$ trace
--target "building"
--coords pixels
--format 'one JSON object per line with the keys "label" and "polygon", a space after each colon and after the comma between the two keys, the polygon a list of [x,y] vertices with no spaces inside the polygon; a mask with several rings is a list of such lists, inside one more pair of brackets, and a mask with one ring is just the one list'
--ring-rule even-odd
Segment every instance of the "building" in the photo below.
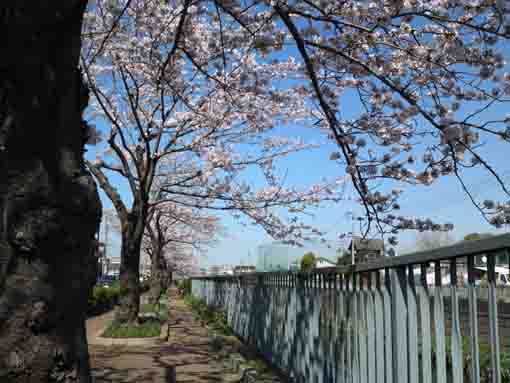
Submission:
{"label": "building", "polygon": [[261,245],[257,247],[256,252],[257,255],[256,270],[262,272],[281,271],[288,270],[291,263],[297,260],[302,254],[297,255],[292,247],[278,242],[272,242],[274,243]]}
{"label": "building", "polygon": [[118,277],[120,273],[120,269],[121,261],[120,257],[108,257],[107,260],[107,264],[106,271],[105,275],[113,276],[117,276]]}
{"label": "building", "polygon": [[300,263],[298,259],[291,261],[290,269],[288,270],[293,271],[299,271],[300,269]]}
{"label": "building", "polygon": [[202,267],[200,268],[194,273],[192,275],[197,277],[206,276],[207,274],[207,270],[208,272],[207,268]]}
{"label": "building", "polygon": [[232,275],[234,274],[233,267],[229,265],[212,265],[208,267],[207,271],[207,275],[213,276],[218,275]]}
{"label": "building", "polygon": [[105,245],[103,242],[99,241],[96,238],[95,243],[95,256],[97,260],[97,277],[100,277],[104,275],[105,271],[106,256],[105,255]]}
{"label": "building", "polygon": [[[277,242],[258,246],[256,252],[257,255],[256,270],[260,272],[282,271],[293,270],[295,271],[300,269],[301,259],[306,252],[311,252],[320,258],[324,258],[325,262],[330,262],[334,267],[335,250],[331,249],[326,246],[319,244],[313,244],[313,246],[309,246],[297,247]],[[329,264],[324,267],[330,267]]]}
{"label": "building", "polygon": [[359,237],[354,237],[349,246],[349,250],[353,250],[355,258],[355,263],[361,263],[368,262],[381,257],[384,257],[384,241],[380,239],[363,239]]}
{"label": "building", "polygon": [[314,268],[321,268],[336,267],[336,266],[335,262],[329,259],[322,257],[317,257],[316,260],[316,267]]}
{"label": "building", "polygon": [[252,265],[239,265],[234,267],[233,272],[236,275],[247,273],[251,273],[256,272],[256,267]]}

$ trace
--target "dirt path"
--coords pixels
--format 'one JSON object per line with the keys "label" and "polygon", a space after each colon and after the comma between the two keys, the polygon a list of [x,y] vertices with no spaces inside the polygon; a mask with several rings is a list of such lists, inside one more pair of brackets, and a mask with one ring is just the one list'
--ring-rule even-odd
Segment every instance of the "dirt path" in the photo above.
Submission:
{"label": "dirt path", "polygon": [[234,371],[228,357],[240,350],[240,343],[234,339],[230,342],[219,352],[211,350],[210,339],[207,328],[194,319],[189,307],[185,305],[184,301],[172,293],[171,300],[171,309],[168,342],[164,339],[154,339],[150,344],[104,345],[99,344],[101,340],[93,339],[112,317],[111,312],[87,321],[87,331],[89,338],[89,350],[91,357],[91,363],[96,383],[139,383],[152,382],[197,383],[240,382],[239,372]]}

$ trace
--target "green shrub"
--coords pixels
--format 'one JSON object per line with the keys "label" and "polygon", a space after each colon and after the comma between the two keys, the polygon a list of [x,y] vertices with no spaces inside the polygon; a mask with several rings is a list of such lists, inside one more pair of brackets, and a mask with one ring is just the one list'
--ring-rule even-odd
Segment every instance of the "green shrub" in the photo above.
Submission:
{"label": "green shrub", "polygon": [[[122,292],[119,281],[117,281],[108,287],[100,286],[94,286],[88,299],[88,311],[89,315],[97,315],[107,311],[111,309],[114,305],[118,304]],[[150,285],[149,281],[145,281],[140,283],[140,290],[142,294],[150,289]]]}
{"label": "green shrub", "polygon": [[191,295],[187,295],[185,298],[185,302],[191,307],[192,311],[198,319],[202,321],[214,331],[220,334],[228,336],[233,335],[233,333],[226,320],[225,316],[218,310],[212,307],[207,306],[203,300],[196,298]]}
{"label": "green shrub", "polygon": [[[491,376],[491,355],[490,348],[489,344],[480,344],[480,360],[481,382],[488,383],[492,381]],[[500,351],[501,383],[510,383],[510,357],[508,353],[504,351]],[[470,353],[463,358],[470,358]]]}
{"label": "green shrub", "polygon": [[107,311],[111,309],[114,305],[118,303],[119,298],[120,294],[120,288],[118,283],[111,286],[112,287],[94,286],[90,295],[88,299],[88,311],[89,315],[96,315]]}
{"label": "green shrub", "polygon": [[[479,346],[480,372],[480,383],[491,383],[491,354],[490,345],[486,343],[480,343]],[[469,377],[470,373],[472,360],[471,353],[471,347],[470,338],[463,335],[462,340],[463,362],[465,375]],[[504,351],[500,351],[500,362],[502,383],[510,383],[510,355]],[[446,358],[447,366],[452,367],[451,337],[446,335],[445,340]],[[433,356],[435,359],[435,342],[432,337],[432,350]]]}

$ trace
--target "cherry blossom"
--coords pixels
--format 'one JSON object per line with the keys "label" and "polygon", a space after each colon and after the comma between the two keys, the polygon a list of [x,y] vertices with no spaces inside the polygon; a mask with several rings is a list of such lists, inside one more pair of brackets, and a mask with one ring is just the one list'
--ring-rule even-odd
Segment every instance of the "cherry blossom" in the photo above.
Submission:
{"label": "cherry blossom", "polygon": [[[116,209],[122,227],[121,266],[121,284],[129,294],[121,300],[120,320],[135,321],[138,308],[138,269],[141,242],[152,209],[161,204],[170,203],[175,206],[190,208],[241,212],[248,221],[261,226],[273,237],[297,242],[303,239],[307,228],[295,222],[297,216],[323,199],[336,200],[340,198],[336,179],[307,189],[284,185],[284,179],[277,169],[276,162],[282,157],[313,148],[314,144],[302,142],[299,138],[277,137],[274,131],[278,126],[294,123],[310,125],[313,119],[310,107],[306,104],[300,84],[292,82],[304,78],[294,58],[283,60],[268,57],[265,46],[281,50],[284,32],[271,33],[264,25],[270,14],[262,12],[248,22],[261,25],[256,34],[229,20],[228,12],[239,12],[228,5],[188,0],[164,2],[157,0],[98,0],[88,8],[85,16],[81,65],[92,93],[89,121],[101,123],[107,128],[102,133],[106,141],[98,145],[96,159],[86,164]],[[248,169],[254,169],[262,175],[266,185],[253,187],[243,180]],[[129,204],[118,191],[114,181],[119,176],[128,183],[131,196]],[[278,209],[293,209],[292,218],[284,217]]]}
{"label": "cherry blossom", "polygon": [[[330,2],[316,0],[298,1],[277,0],[265,3],[265,8],[257,1],[229,1],[224,12],[248,31],[263,30],[259,35],[283,36],[283,43],[272,44],[270,40],[265,40],[261,56],[284,51],[307,76],[302,93],[306,105],[312,105],[317,128],[329,131],[328,136],[340,148],[329,157],[341,165],[340,170],[350,175],[367,218],[367,233],[372,230],[383,232],[396,230],[383,219],[389,213],[389,199],[375,197],[372,190],[385,179],[385,185],[402,183],[414,187],[420,185],[431,186],[442,176],[457,177],[468,197],[474,200],[463,180],[470,168],[478,167],[494,177],[501,192],[508,196],[510,192],[493,165],[481,155],[480,145],[495,136],[508,143],[507,117],[498,106],[508,103],[510,91],[506,47],[510,36],[510,6],[505,1],[417,0],[396,1],[390,0]],[[352,104],[353,93],[357,97],[358,113],[352,118],[353,113],[344,113],[346,98]],[[401,229],[409,227],[444,229],[445,224],[407,225]]]}

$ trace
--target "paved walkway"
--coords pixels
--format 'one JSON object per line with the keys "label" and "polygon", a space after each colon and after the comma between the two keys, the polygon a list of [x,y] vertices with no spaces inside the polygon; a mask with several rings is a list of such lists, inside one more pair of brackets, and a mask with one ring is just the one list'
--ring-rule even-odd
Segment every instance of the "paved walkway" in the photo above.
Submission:
{"label": "paved walkway", "polygon": [[234,339],[224,344],[221,351],[212,351],[207,329],[194,319],[189,308],[173,293],[171,299],[171,310],[168,342],[165,338],[153,339],[146,344],[129,343],[122,345],[107,345],[101,344],[101,338],[97,339],[100,332],[113,317],[113,313],[108,313],[87,321],[87,329],[92,368],[96,383],[142,383],[149,382],[198,383],[239,382],[239,373],[234,374],[231,365],[226,362],[230,355],[239,351],[241,344]]}
{"label": "paved walkway", "polygon": [[[160,339],[111,339],[99,337],[100,335],[114,317],[114,312],[112,311],[105,314],[91,318],[86,323],[90,357],[93,374],[96,383],[108,383],[161,382],[173,382],[167,379],[165,368],[157,363],[154,359],[154,355],[158,354],[164,345],[164,340]],[[116,341],[120,341],[125,344],[115,344]]]}
{"label": "paved walkway", "polygon": [[104,314],[97,316],[88,319],[86,323],[87,337],[89,344],[91,344],[96,341],[98,335],[107,325],[114,317],[114,311],[111,311]]}

